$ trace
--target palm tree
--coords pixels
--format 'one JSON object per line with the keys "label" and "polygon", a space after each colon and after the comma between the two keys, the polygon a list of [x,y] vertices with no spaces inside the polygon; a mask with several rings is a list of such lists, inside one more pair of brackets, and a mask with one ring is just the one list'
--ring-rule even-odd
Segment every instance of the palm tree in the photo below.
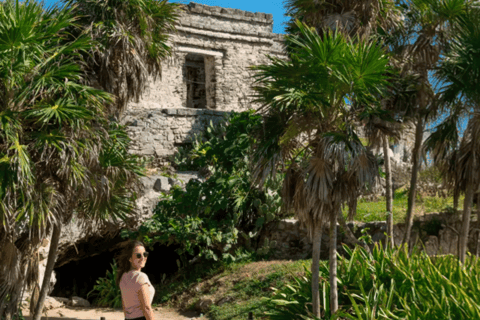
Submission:
{"label": "palm tree", "polygon": [[313,311],[316,316],[320,316],[319,285],[319,258],[322,226],[330,225],[330,312],[335,313],[338,307],[336,268],[336,223],[343,204],[358,196],[358,191],[373,183],[378,172],[375,158],[362,144],[357,134],[357,125],[362,115],[377,111],[376,102],[386,85],[388,60],[383,51],[375,42],[357,39],[350,41],[341,33],[324,30],[321,36],[314,30],[297,21],[298,36],[287,36],[287,44],[290,49],[291,61],[270,58],[272,64],[256,67],[256,100],[264,105],[257,111],[263,114],[265,123],[260,135],[256,159],[255,179],[260,185],[278,170],[284,170],[286,174],[283,187],[282,196],[286,209],[294,210],[300,222],[307,226],[313,241],[312,275]]}
{"label": "palm tree", "polygon": [[[385,49],[389,52],[395,51],[396,38],[403,35],[403,21],[401,11],[394,1],[387,0],[373,1],[357,1],[327,0],[323,1],[301,0],[286,0],[287,15],[293,17],[288,26],[288,31],[295,33],[296,29],[293,19],[299,19],[307,24],[315,26],[320,35],[325,28],[339,31],[350,37],[358,36],[366,38],[373,37],[381,38],[385,45]],[[383,146],[376,143],[384,140],[384,135],[388,135],[398,139],[400,127],[395,125],[391,114],[389,121],[382,121],[379,117],[372,116],[367,122],[366,135],[371,147],[375,149]],[[387,190],[387,209],[390,213],[387,217],[389,228],[388,233],[391,240],[393,231],[392,202],[393,196]],[[342,227],[351,243],[358,243],[343,218],[339,216]],[[353,199],[349,205],[349,218],[355,215],[357,199]],[[391,168],[386,165],[386,180],[391,183]],[[388,150],[384,150],[385,163],[389,164],[388,154]],[[391,104],[383,102],[384,106],[391,108]],[[391,65],[395,67],[394,59],[390,59]]]}
{"label": "palm tree", "polygon": [[287,33],[296,33],[298,30],[294,21],[297,19],[309,25],[314,26],[320,35],[326,30],[337,30],[350,37],[356,37],[358,36],[367,38],[378,35],[379,29],[383,33],[387,34],[392,31],[398,29],[402,19],[399,10],[394,1],[390,0],[360,1],[336,0],[285,0],[285,6],[287,11],[286,15],[292,17],[287,26]]}
{"label": "palm tree", "polygon": [[387,221],[387,237],[385,244],[387,246],[394,247],[393,234],[393,210],[392,177],[391,160],[389,154],[390,136],[397,142],[399,139],[402,128],[400,123],[396,122],[393,118],[394,114],[394,110],[389,110],[385,107],[393,105],[387,97],[382,100],[384,114],[383,115],[384,118],[389,117],[388,121],[383,120],[376,116],[372,116],[366,123],[365,130],[365,134],[368,138],[369,143],[369,147],[377,150],[381,148],[383,152],[386,185],[385,190]]}
{"label": "palm tree", "polygon": [[84,35],[73,39],[67,30],[76,21],[71,8],[60,9],[56,7],[46,9],[36,2],[21,3],[11,0],[0,3],[0,222],[0,317],[9,317],[17,312],[24,288],[34,286],[38,281],[38,251],[41,240],[52,233],[49,255],[43,283],[33,319],[40,319],[47,288],[55,261],[59,238],[63,224],[69,223],[73,216],[82,221],[86,231],[94,225],[100,226],[108,219],[115,221],[124,220],[133,212],[137,177],[143,173],[137,157],[127,154],[128,138],[122,128],[114,124],[109,124],[103,105],[112,102],[112,96],[102,91],[85,85],[86,79],[82,70],[83,58],[96,44]]}
{"label": "palm tree", "polygon": [[170,54],[171,49],[167,43],[169,38],[169,33],[174,30],[174,24],[178,17],[180,6],[176,3],[170,3],[166,0],[131,0],[127,1],[111,0],[61,0],[68,6],[72,6],[72,14],[78,17],[77,28],[73,31],[76,36],[86,33],[97,43],[85,57],[87,63],[90,83],[99,85],[104,90],[115,96],[115,101],[109,105],[108,110],[110,114],[119,115],[125,108],[128,102],[132,100],[138,100],[143,92],[149,77],[155,78],[161,75],[161,61]]}
{"label": "palm tree", "polygon": [[[446,101],[461,101],[461,105],[469,117],[469,122],[460,143],[459,149],[452,153],[453,162],[456,169],[455,181],[456,187],[465,192],[464,208],[459,243],[459,259],[464,264],[470,227],[470,218],[474,191],[478,189],[479,183],[478,168],[480,149],[480,141],[479,137],[480,123],[480,66],[478,62],[478,55],[480,51],[480,7],[472,5],[464,12],[458,16],[453,27],[455,36],[446,51],[445,56],[437,73],[438,77],[447,83],[442,93]],[[456,108],[451,111],[454,115],[459,112]],[[443,132],[448,132],[447,127]],[[440,149],[443,144],[438,144]]]}
{"label": "palm tree", "polygon": [[403,59],[405,72],[415,73],[418,78],[416,86],[416,100],[414,109],[408,110],[407,114],[415,125],[415,141],[412,153],[412,171],[406,216],[406,227],[403,244],[409,243],[413,221],[413,213],[415,205],[417,177],[421,159],[422,142],[426,121],[434,115],[437,107],[436,97],[429,78],[429,71],[434,69],[451,36],[450,22],[465,10],[466,1],[452,0],[410,0],[405,2],[408,8],[405,12],[406,41],[403,52]]}

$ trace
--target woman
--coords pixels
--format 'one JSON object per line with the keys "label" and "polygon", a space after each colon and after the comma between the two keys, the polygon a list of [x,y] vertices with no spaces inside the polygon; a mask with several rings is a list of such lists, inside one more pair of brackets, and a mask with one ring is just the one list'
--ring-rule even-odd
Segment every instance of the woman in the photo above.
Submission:
{"label": "woman", "polygon": [[148,255],[142,242],[138,241],[130,241],[117,259],[118,269],[116,283],[120,288],[122,296],[122,304],[126,320],[154,320],[154,315],[151,305],[155,291],[146,274],[140,271],[145,265]]}

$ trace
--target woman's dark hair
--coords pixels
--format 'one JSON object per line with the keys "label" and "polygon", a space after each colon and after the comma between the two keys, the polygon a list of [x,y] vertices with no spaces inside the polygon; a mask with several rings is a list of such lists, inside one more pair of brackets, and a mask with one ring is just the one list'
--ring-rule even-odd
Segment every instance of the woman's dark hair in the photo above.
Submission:
{"label": "woman's dark hair", "polygon": [[115,259],[116,260],[118,269],[117,270],[116,282],[117,286],[119,286],[120,280],[124,273],[129,271],[132,267],[130,261],[128,260],[132,257],[135,247],[140,246],[146,247],[145,246],[142,242],[135,240],[131,240],[124,248],[122,251]]}

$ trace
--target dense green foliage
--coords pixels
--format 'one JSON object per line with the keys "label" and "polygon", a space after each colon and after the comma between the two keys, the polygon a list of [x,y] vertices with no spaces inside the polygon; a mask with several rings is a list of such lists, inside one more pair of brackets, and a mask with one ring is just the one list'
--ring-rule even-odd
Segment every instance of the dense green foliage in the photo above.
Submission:
{"label": "dense green foliage", "polygon": [[[121,127],[110,123],[104,106],[114,100],[111,95],[88,85],[88,77],[84,74],[85,58],[96,44],[91,38],[82,34],[75,38],[69,32],[77,20],[71,7],[59,8],[55,6],[48,8],[34,1],[22,2],[8,0],[0,3],[0,250],[0,316],[16,313],[23,286],[38,283],[38,258],[34,259],[41,241],[53,230],[58,233],[62,225],[70,222],[73,217],[81,219],[87,227],[96,222],[100,224],[108,217],[115,221],[126,218],[134,210],[135,184],[142,170],[137,158],[127,152],[129,139]],[[7,294],[13,297],[8,301],[4,301]]]}
{"label": "dense green foliage", "polygon": [[235,246],[238,242],[240,234],[248,248],[266,223],[273,220],[280,211],[280,197],[277,192],[267,192],[278,187],[278,182],[270,181],[263,191],[251,186],[250,157],[255,140],[251,133],[261,122],[261,117],[251,112],[233,113],[226,122],[215,127],[211,124],[207,130],[208,134],[216,132],[208,141],[198,136],[188,157],[196,166],[206,168],[210,173],[205,181],[192,180],[186,186],[186,192],[179,187],[174,187],[170,194],[165,194],[154,210],[154,216],[143,224],[137,232],[124,231],[122,235],[140,239],[148,245],[159,243],[178,246],[177,252],[184,258],[188,255],[202,257],[215,260],[222,259],[231,260],[235,258]]}
{"label": "dense green foliage", "polygon": [[[135,193],[139,175],[144,171],[137,156],[128,153],[129,139],[122,126],[111,122],[105,107],[115,101],[115,96],[98,89],[87,70],[88,60],[100,45],[97,38],[85,31],[91,26],[79,26],[79,5],[71,2],[61,8],[56,5],[47,8],[41,3],[34,1],[23,2],[8,0],[0,3],[0,220],[2,224],[0,230],[0,316],[17,313],[22,290],[25,285],[31,286],[38,283],[38,261],[37,254],[40,243],[53,230],[53,236],[60,234],[62,225],[67,224],[74,218],[83,221],[86,233],[96,223],[100,225],[109,218],[114,221],[125,220],[134,210]],[[111,4],[102,8],[107,11],[113,8]],[[52,245],[50,252],[56,253],[56,245]],[[150,20],[149,16],[144,14],[142,20]],[[7,294],[12,298],[8,301],[4,300]],[[46,293],[45,286],[40,295]],[[51,269],[46,271],[47,276],[51,273]],[[163,40],[157,37],[153,40]]]}
{"label": "dense green foliage", "polygon": [[118,308],[122,307],[121,293],[120,289],[116,284],[117,267],[115,259],[111,265],[112,271],[108,270],[107,269],[106,276],[98,279],[97,283],[91,291],[87,295],[88,298],[92,293],[96,297],[95,301],[95,305],[103,307],[107,307]]}
{"label": "dense green foliage", "polygon": [[[329,310],[329,271],[327,262],[322,262],[320,266],[320,289],[323,319],[337,319],[337,316],[349,319],[467,319],[480,319],[480,306],[478,302],[480,298],[480,263],[477,257],[470,257],[463,266],[454,255],[430,257],[424,252],[416,252],[409,256],[408,249],[386,250],[376,244],[371,255],[359,246],[353,250],[345,246],[346,256],[339,259],[338,269],[339,297],[340,311],[332,317]],[[270,318],[278,320],[285,319],[314,319],[311,315],[311,271],[305,267],[305,276],[297,276],[291,284],[277,290],[275,297],[270,300]]]}

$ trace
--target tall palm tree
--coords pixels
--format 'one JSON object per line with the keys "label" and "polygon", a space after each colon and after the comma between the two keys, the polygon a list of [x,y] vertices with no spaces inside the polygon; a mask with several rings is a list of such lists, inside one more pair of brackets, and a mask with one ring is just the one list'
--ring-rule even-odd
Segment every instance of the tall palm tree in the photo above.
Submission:
{"label": "tall palm tree", "polygon": [[374,42],[366,40],[350,41],[341,33],[324,30],[321,36],[314,30],[297,21],[298,36],[287,36],[287,44],[290,48],[291,61],[287,61],[271,58],[271,64],[256,67],[256,100],[264,105],[258,111],[263,114],[265,123],[260,135],[257,153],[255,177],[260,184],[277,170],[284,170],[286,174],[282,194],[286,209],[293,209],[299,220],[306,225],[313,240],[312,274],[313,312],[318,317],[320,313],[319,288],[319,257],[322,226],[330,225],[330,312],[335,313],[338,308],[336,269],[336,223],[343,204],[358,196],[358,191],[373,183],[378,172],[375,158],[362,144],[357,134],[357,123],[363,115],[377,111],[376,102],[387,83],[387,58],[381,48]]}
{"label": "tall palm tree", "polygon": [[0,317],[16,314],[25,286],[30,287],[38,282],[38,251],[41,240],[51,233],[52,237],[46,271],[35,312],[34,319],[39,319],[55,260],[62,226],[70,221],[74,216],[83,222],[86,231],[94,225],[101,226],[106,219],[122,220],[133,212],[137,177],[143,173],[137,157],[127,154],[128,138],[122,128],[108,122],[103,105],[112,102],[112,96],[84,84],[87,80],[82,70],[83,58],[96,44],[84,35],[73,39],[67,29],[73,25],[76,19],[72,14],[72,8],[61,9],[54,7],[47,9],[34,1],[22,3],[10,0],[0,3],[0,253]]}
{"label": "tall palm tree", "polygon": [[339,0],[285,0],[285,6],[287,11],[286,15],[292,17],[287,26],[287,33],[296,33],[297,29],[295,21],[297,19],[307,24],[315,27],[320,35],[327,29],[341,31],[345,36],[356,37],[358,36],[367,38],[378,35],[379,29],[383,33],[388,33],[396,30],[401,23],[402,19],[394,0],[376,0],[372,1],[366,0],[357,1]]}
{"label": "tall palm tree", "polygon": [[[315,26],[320,35],[324,28],[339,31],[349,37],[361,37],[365,38],[374,37],[381,38],[388,52],[392,52],[395,47],[398,37],[403,35],[403,19],[400,8],[392,0],[367,1],[317,0],[286,0],[287,15],[294,17],[289,24],[287,30],[292,33],[297,32],[294,19],[298,19],[310,25]],[[376,144],[384,140],[384,134],[397,138],[401,126],[395,126],[391,115],[389,121],[384,121],[377,117],[373,116],[367,120],[367,138],[372,148],[384,147]],[[388,233],[392,239],[393,226],[392,207],[392,195],[387,192],[387,209],[390,229]],[[353,199],[349,205],[349,217],[355,215],[357,199]],[[346,235],[353,235],[342,217],[339,218]],[[391,179],[391,170],[389,166],[386,172],[387,184]],[[388,152],[384,149],[385,163],[389,165]],[[358,243],[354,237],[349,237],[349,242]],[[390,59],[391,66],[395,66],[394,59]],[[383,106],[392,106],[384,102]]]}
{"label": "tall palm tree", "polygon": [[410,121],[415,124],[415,141],[412,153],[412,173],[408,198],[408,203],[406,215],[406,228],[403,241],[404,245],[409,242],[413,223],[413,213],[415,205],[417,177],[421,159],[422,144],[426,121],[434,115],[437,107],[436,98],[429,76],[429,71],[434,69],[451,37],[450,23],[465,10],[467,1],[463,0],[407,0],[405,13],[406,41],[403,52],[403,61],[407,72],[415,73],[418,77],[416,88],[416,100],[414,108],[409,110]]}
{"label": "tall palm tree", "polygon": [[465,112],[469,113],[469,122],[462,138],[458,149],[454,154],[454,164],[457,169],[456,180],[456,187],[465,192],[464,208],[459,243],[459,259],[463,263],[465,258],[470,227],[470,218],[474,191],[478,189],[480,178],[478,174],[479,169],[480,139],[480,65],[478,58],[480,51],[480,8],[474,5],[469,5],[468,9],[457,17],[453,29],[455,34],[446,52],[437,74],[440,79],[447,82],[442,93],[446,101],[460,100]]}

